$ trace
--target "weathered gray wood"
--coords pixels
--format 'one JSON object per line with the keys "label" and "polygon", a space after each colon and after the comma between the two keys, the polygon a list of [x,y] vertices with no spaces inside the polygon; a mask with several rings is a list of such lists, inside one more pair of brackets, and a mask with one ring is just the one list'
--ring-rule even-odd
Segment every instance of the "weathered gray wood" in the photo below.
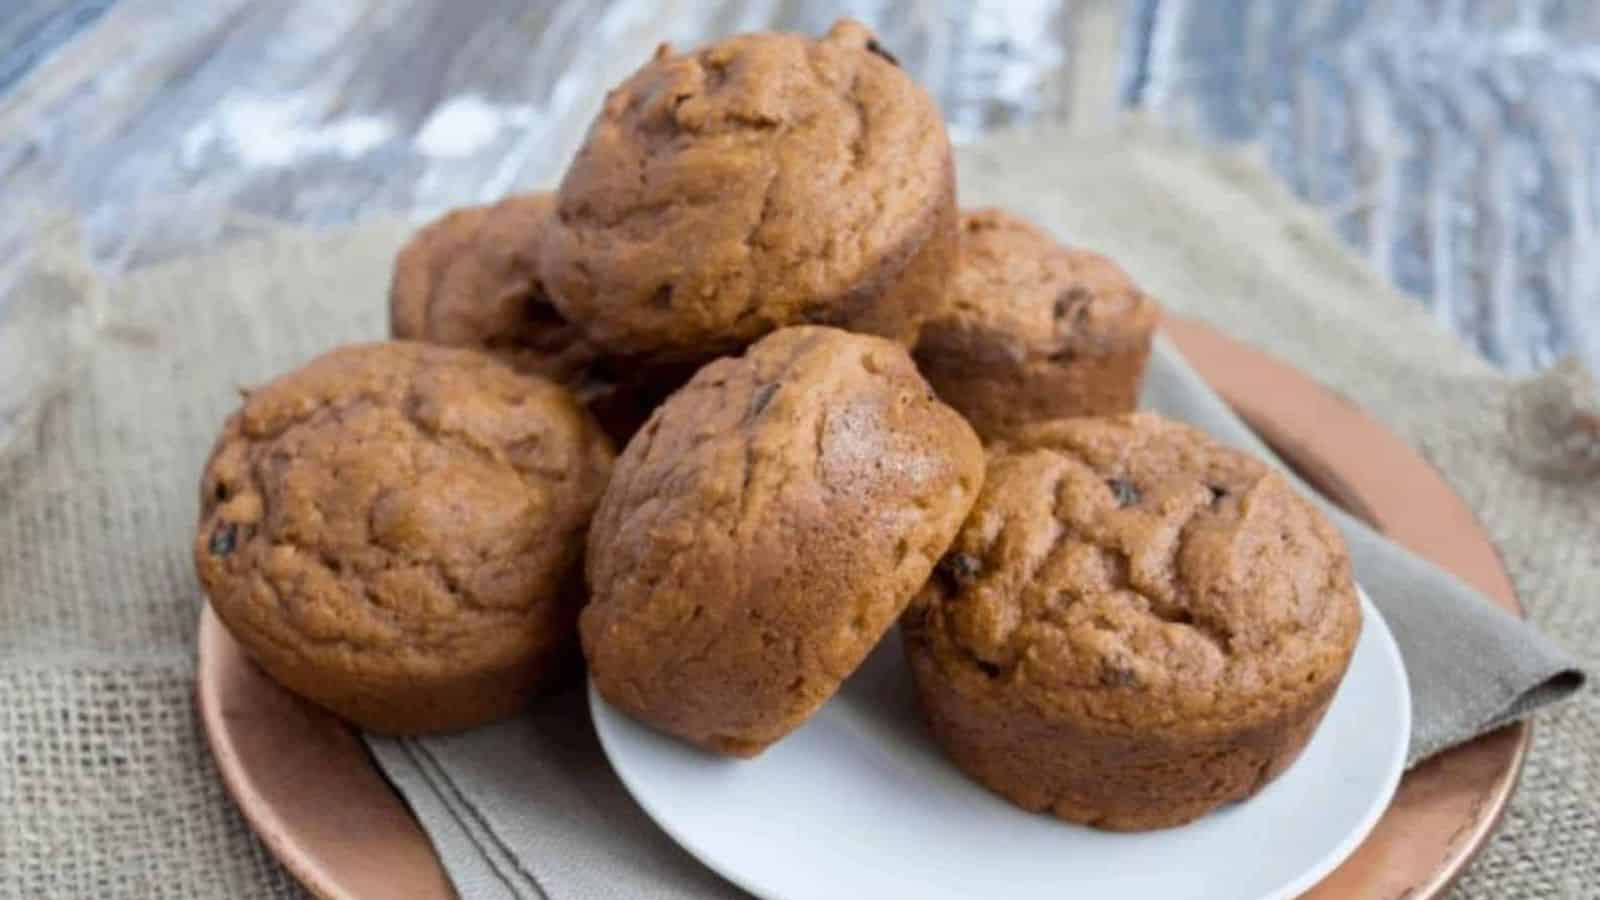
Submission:
{"label": "weathered gray wood", "polygon": [[1287,4],[1263,0],[1061,0],[1034,4],[913,0],[818,4],[792,0],[610,0],[528,3],[523,0],[212,0],[0,0],[0,73],[27,65],[79,22],[91,23],[0,94],[0,322],[6,271],[25,255],[36,210],[64,209],[82,216],[94,262],[111,271],[206,244],[253,217],[323,226],[387,211],[422,215],[557,178],[605,88],[642,62],[660,39],[692,44],[716,35],[766,26],[818,32],[847,7],[880,30],[886,43],[941,102],[958,141],[998,128],[1135,102],[1162,120],[1206,136],[1257,142],[1292,187],[1327,215],[1375,265],[1430,304],[1440,319],[1512,372],[1542,367],[1569,350],[1600,362],[1600,209],[1591,149],[1600,139],[1600,76],[1583,63],[1600,45],[1600,14],[1576,2],[1429,4],[1388,0]]}

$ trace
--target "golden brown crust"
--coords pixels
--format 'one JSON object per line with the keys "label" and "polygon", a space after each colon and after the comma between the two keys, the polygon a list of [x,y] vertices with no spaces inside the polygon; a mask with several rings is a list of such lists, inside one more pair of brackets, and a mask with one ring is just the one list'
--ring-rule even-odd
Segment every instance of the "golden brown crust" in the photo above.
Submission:
{"label": "golden brown crust", "polygon": [[242,409],[228,420],[203,475],[200,522],[194,549],[198,576],[219,616],[255,660],[280,683],[371,731],[406,733],[460,729],[511,713],[574,653],[575,619],[582,595],[578,574],[585,526],[609,474],[610,444],[566,389],[540,377],[521,375],[479,352],[409,343],[342,347],[248,395]]}
{"label": "golden brown crust", "polygon": [[581,617],[582,640],[594,683],[610,703],[657,727],[716,752],[752,756],[805,721],[859,664],[926,579],[971,505],[982,482],[982,447],[963,419],[935,399],[903,348],[885,340],[818,326],[777,330],[741,356],[710,363],[661,407],[624,453],[592,525],[587,571],[593,598]]}
{"label": "golden brown crust", "polygon": [[1174,826],[1257,790],[1298,755],[1343,676],[1360,629],[1360,611],[1344,544],[1329,522],[1266,465],[1184,426],[1145,414],[1035,424],[992,447],[984,490],[946,558],[905,617],[906,643],[925,713],[947,753],[975,778],[1023,806],[1108,829]]}
{"label": "golden brown crust", "polygon": [[665,49],[611,93],[560,187],[558,222],[544,246],[542,267],[554,300],[594,341],[612,353],[653,362],[700,362],[738,349],[776,328],[799,323],[831,324],[912,342],[926,313],[939,305],[955,254],[954,171],[949,141],[933,101],[881,52],[865,27],[842,20],[821,40],[774,32],[740,35],[685,55]]}
{"label": "golden brown crust", "polygon": [[1075,416],[1108,415],[1133,411],[1158,314],[1155,306],[1110,259],[1086,250],[1061,246],[1040,228],[998,209],[964,211],[960,219],[961,254],[944,311],[925,323],[916,354],[918,365],[943,399],[964,414],[987,441],[1028,423]]}
{"label": "golden brown crust", "polygon": [[632,367],[609,358],[585,338],[581,329],[566,320],[550,301],[537,272],[539,246],[552,220],[556,201],[550,192],[512,195],[494,204],[453,210],[418,231],[397,255],[390,290],[391,333],[395,338],[485,350],[522,372],[548,377],[573,390],[619,446],[625,443],[676,383],[642,382],[626,377]]}

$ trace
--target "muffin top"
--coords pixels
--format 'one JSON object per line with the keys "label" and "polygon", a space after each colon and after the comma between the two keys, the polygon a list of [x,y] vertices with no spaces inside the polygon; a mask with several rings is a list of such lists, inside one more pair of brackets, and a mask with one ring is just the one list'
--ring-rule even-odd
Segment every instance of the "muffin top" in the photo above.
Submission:
{"label": "muffin top", "polygon": [[532,193],[510,196],[494,204],[456,209],[419,230],[397,255],[390,292],[391,333],[397,338],[488,350],[520,371],[545,376],[582,391],[600,354],[551,304],[536,271],[540,243],[554,212],[554,194]]}
{"label": "muffin top", "polygon": [[1062,420],[1031,426],[992,447],[984,489],[958,538],[913,606],[907,621],[962,689],[1027,704],[1040,714],[1067,717],[1110,732],[1208,732],[1265,720],[1342,675],[1360,628],[1360,609],[1345,546],[1332,525],[1276,472],[1244,452],[1221,446],[1194,429],[1146,413],[1111,418]]}
{"label": "muffin top", "polygon": [[610,94],[559,188],[559,223],[544,246],[544,272],[555,303],[609,353],[669,361],[699,361],[733,350],[778,327],[799,323],[848,324],[938,228],[941,208],[953,201],[951,150],[935,104],[858,23],[843,19],[820,40],[779,32],[740,35],[688,54],[667,48]]}
{"label": "muffin top", "polygon": [[960,359],[979,372],[991,366],[1013,366],[1040,359],[1070,361],[1074,356],[1110,352],[1145,340],[1156,322],[1157,308],[1116,264],[1099,253],[1060,245],[1047,232],[1016,216],[996,209],[963,210],[960,226],[962,255],[944,313],[925,325],[919,352],[958,351],[940,359],[944,365]]}
{"label": "muffin top", "polygon": [[198,574],[225,621],[232,627],[334,669],[395,670],[426,675],[469,663],[488,666],[518,657],[560,637],[544,631],[573,616],[558,600],[579,565],[585,526],[604,486],[613,457],[608,442],[567,390],[541,377],[522,375],[477,352],[407,343],[344,346],[247,395],[243,407],[228,420],[203,475],[199,533],[194,547]]}
{"label": "muffin top", "polygon": [[932,396],[903,348],[887,340],[821,327],[794,327],[773,332],[738,358],[724,358],[705,367],[661,407],[623,453],[592,525],[587,568],[592,598],[582,615],[581,632],[591,673],[606,699],[664,729],[720,752],[751,754],[799,724],[857,667],[924,581],[954,535],[982,483],[982,448],[967,423]]}

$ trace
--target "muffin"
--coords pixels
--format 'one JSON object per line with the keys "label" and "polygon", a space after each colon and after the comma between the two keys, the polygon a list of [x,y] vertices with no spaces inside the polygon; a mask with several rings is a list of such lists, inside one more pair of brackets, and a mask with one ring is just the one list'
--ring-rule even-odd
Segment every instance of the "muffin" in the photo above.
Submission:
{"label": "muffin", "polygon": [[476,351],[391,342],[340,348],[246,396],[243,407],[228,420],[202,476],[199,528],[194,547],[197,573],[216,613],[252,658],[282,686],[373,732],[407,734],[462,729],[508,715],[576,658],[576,618],[582,602],[581,561],[585,529],[613,463],[610,443],[568,391],[545,378],[521,374]]}
{"label": "muffin", "polygon": [[591,595],[579,625],[592,682],[608,702],[642,721],[712,752],[752,757],[806,721],[858,666],[924,583],[976,498],[983,476],[981,444],[964,420],[934,397],[903,348],[887,340],[815,325],[775,331],[740,356],[721,359],[703,368],[659,409],[621,456],[590,530],[587,572]]}
{"label": "muffin", "polygon": [[746,33],[685,55],[662,45],[655,58],[609,94],[559,189],[558,220],[543,246],[542,268],[553,302],[605,351],[646,364],[706,362],[788,324],[826,324],[912,343],[925,316],[940,304],[957,252],[954,174],[950,144],[935,104],[858,23],[843,19],[820,40],[780,33]]}
{"label": "muffin", "polygon": [[1090,251],[1062,246],[1036,226],[1000,210],[965,211],[961,218],[961,260],[955,272],[945,311],[926,323],[915,355],[920,368],[943,400],[962,412],[986,441],[1029,423],[1076,416],[1110,415],[1134,411],[1158,313],[1154,305],[1113,261]]}
{"label": "muffin", "polygon": [[1362,622],[1345,546],[1329,522],[1267,465],[1187,427],[1142,413],[1117,417],[1040,423],[991,448],[983,491],[959,536],[901,622],[925,720],[950,758],[973,778],[1021,807],[1104,829],[1139,830],[1179,825],[1257,791],[1294,761],[1316,728],[1347,668]]}
{"label": "muffin", "polygon": [[627,440],[674,384],[659,389],[621,377],[629,367],[615,365],[551,304],[537,273],[538,248],[554,212],[555,200],[550,192],[512,195],[496,203],[453,210],[418,231],[397,254],[390,289],[390,331],[395,338],[479,349],[493,354],[517,370],[550,378],[572,389],[619,445]]}

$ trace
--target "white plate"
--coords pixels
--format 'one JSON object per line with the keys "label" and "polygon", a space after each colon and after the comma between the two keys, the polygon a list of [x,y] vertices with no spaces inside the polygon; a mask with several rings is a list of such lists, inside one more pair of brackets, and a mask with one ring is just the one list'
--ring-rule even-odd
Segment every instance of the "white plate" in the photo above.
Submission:
{"label": "white plate", "polygon": [[1291,897],[1315,884],[1355,849],[1387,807],[1401,775],[1410,729],[1409,690],[1398,648],[1378,612],[1363,595],[1364,625],[1350,668],[1322,724],[1298,761],[1255,797],[1179,828],[1131,835],[1102,832],[1019,810],[966,778],[944,758],[918,718],[898,634],[890,634],[864,666],[810,722],[754,760],[734,760],[708,755],[641,725],[605,704],[590,685],[590,702],[598,736],[614,769],[647,813],[683,847],[725,878],[762,897],[791,899],[860,897],[977,898],[1111,897],[1117,900]]}

